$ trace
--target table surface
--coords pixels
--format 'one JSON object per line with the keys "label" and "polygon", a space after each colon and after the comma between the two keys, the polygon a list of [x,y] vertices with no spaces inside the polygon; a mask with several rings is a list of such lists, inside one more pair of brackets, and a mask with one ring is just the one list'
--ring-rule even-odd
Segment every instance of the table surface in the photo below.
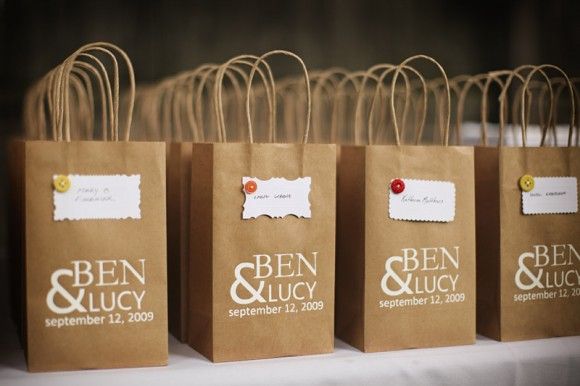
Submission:
{"label": "table surface", "polygon": [[19,346],[13,323],[0,322],[0,385],[13,386],[23,385],[32,386],[125,385],[260,385],[295,384],[372,385],[376,384],[484,385],[580,385],[580,336],[507,343],[501,343],[479,336],[475,345],[365,354],[337,339],[336,348],[333,354],[213,364],[189,347],[170,336],[169,341],[170,358],[168,367],[109,370],[98,370],[32,374],[27,372],[23,351]]}

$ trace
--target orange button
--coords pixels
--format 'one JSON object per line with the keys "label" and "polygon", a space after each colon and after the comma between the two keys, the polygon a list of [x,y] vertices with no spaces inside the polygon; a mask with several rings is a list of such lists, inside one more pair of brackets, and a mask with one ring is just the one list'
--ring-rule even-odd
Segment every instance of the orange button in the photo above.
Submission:
{"label": "orange button", "polygon": [[257,184],[255,181],[251,180],[247,182],[246,182],[244,186],[244,189],[247,194],[251,194],[257,191]]}

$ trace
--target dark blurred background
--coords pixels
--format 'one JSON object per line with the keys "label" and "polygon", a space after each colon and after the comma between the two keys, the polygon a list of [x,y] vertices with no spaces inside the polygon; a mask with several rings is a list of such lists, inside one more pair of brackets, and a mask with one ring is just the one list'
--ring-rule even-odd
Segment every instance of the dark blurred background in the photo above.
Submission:
{"label": "dark blurred background", "polygon": [[[580,75],[580,0],[524,1],[407,0],[403,1],[367,0],[221,1],[124,1],[120,0],[64,1],[0,0],[0,165],[6,165],[6,139],[20,132],[21,101],[26,88],[36,79],[58,64],[81,45],[94,41],[110,41],[125,49],[133,61],[138,82],[150,82],[206,62],[218,62],[241,53],[260,53],[277,48],[292,50],[302,56],[310,69],[340,66],[353,70],[366,68],[380,62],[397,62],[412,54],[425,53],[439,60],[450,76],[479,73],[497,69],[513,68],[524,63],[550,63],[558,65],[571,75]],[[3,220],[0,230],[0,282],[5,283],[6,227]],[[0,201],[6,203],[6,169],[0,167]],[[5,219],[6,205],[0,205],[0,218]]]}

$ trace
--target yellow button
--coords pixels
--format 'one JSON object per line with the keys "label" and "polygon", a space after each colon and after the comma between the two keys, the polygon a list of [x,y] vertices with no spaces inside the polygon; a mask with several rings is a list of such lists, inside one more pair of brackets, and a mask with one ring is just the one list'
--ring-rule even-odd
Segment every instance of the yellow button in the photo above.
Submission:
{"label": "yellow button", "polygon": [[59,175],[55,177],[53,181],[53,185],[55,190],[61,193],[68,191],[71,185],[71,182],[68,176],[63,175]]}
{"label": "yellow button", "polygon": [[526,175],[528,174],[522,176],[519,180],[519,185],[523,192],[528,192],[534,189],[535,181],[534,183],[534,178],[530,175]]}

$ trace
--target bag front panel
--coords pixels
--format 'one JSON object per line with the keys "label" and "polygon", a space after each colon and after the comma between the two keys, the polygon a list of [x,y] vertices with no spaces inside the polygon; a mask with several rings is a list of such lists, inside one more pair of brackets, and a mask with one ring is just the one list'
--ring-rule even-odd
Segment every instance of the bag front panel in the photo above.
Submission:
{"label": "bag front panel", "polygon": [[[165,145],[157,143],[51,142],[26,142],[26,263],[28,342],[28,363],[30,371],[44,371],[148,366],[167,364],[167,339],[166,245],[165,210]],[[140,219],[54,220],[53,175],[140,175]],[[69,193],[80,195],[72,182]]]}
{"label": "bag front panel", "polygon": [[524,215],[522,211],[522,192],[518,184],[520,177],[527,175],[534,177],[580,177],[580,148],[501,148],[500,155],[501,264],[501,340],[519,340],[580,334],[580,214],[548,214]]}
{"label": "bag front panel", "polygon": [[[465,147],[405,146],[368,146],[366,152],[366,200],[365,291],[365,351],[378,351],[475,343],[475,221],[473,149]],[[452,182],[455,186],[455,215],[453,221],[445,222],[394,220],[389,216],[389,198],[391,181],[398,178],[403,180],[414,179]],[[407,189],[398,194],[406,195]],[[411,199],[423,199],[407,195]]]}
{"label": "bag front panel", "polygon": [[[224,361],[332,352],[334,340],[334,296],[336,153],[334,145],[240,144],[214,144],[213,211],[213,361]],[[264,180],[277,177],[292,180],[302,177],[311,177],[309,199],[312,218],[299,218],[293,215],[277,218],[262,215],[256,218],[241,219],[245,199],[242,182],[244,176]],[[262,194],[259,180],[254,195]]]}

